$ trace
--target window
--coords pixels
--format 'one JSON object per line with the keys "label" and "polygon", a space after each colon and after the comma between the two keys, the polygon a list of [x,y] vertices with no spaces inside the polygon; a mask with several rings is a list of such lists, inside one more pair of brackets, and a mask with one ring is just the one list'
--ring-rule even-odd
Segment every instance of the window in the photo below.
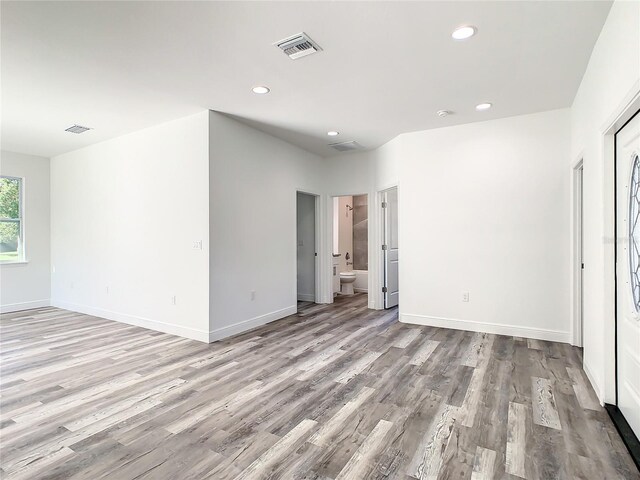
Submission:
{"label": "window", "polygon": [[629,248],[630,284],[632,291],[632,296],[636,312],[640,312],[640,214],[640,160],[637,154],[632,162],[632,171],[629,189],[629,216],[628,220],[629,228]]}
{"label": "window", "polygon": [[0,263],[6,263],[24,261],[24,247],[22,209],[22,191],[23,183],[21,178],[5,176],[0,176]]}

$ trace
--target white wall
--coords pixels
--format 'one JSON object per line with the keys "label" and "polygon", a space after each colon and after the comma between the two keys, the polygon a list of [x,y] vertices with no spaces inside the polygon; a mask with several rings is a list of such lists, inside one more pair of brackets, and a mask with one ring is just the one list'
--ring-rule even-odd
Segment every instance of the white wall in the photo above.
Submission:
{"label": "white wall", "polygon": [[21,263],[0,265],[0,311],[5,312],[47,306],[50,302],[50,221],[49,194],[50,162],[47,158],[2,151],[0,161],[0,174],[23,178],[23,205],[26,263]]}
{"label": "white wall", "polygon": [[611,139],[604,136],[606,129],[640,91],[640,2],[617,1],[613,4],[606,22],[592,53],[589,63],[571,110],[571,124],[572,136],[570,161],[572,165],[580,159],[584,159],[584,367],[600,399],[613,403],[615,399],[613,334],[614,330],[613,251],[612,237],[613,233],[613,164]]}
{"label": "white wall", "polygon": [[299,192],[297,194],[297,221],[296,225],[297,231],[297,299],[303,301],[315,301],[315,266],[316,262],[315,233],[315,228],[316,220],[315,211],[316,197]]}
{"label": "white wall", "polygon": [[[317,156],[216,112],[210,112],[210,231],[211,247],[210,276],[211,280],[210,309],[210,338],[214,340],[296,313],[296,191],[315,194],[324,192],[324,172],[322,159]],[[321,265],[324,292],[330,293],[330,269]],[[331,259],[329,238],[318,247],[319,255]],[[327,214],[323,206],[320,213],[323,217]],[[321,238],[325,238],[324,232],[320,232]]]}
{"label": "white wall", "polygon": [[[208,178],[209,174],[208,111],[196,115],[177,120],[55,157],[51,161],[51,187],[52,303],[60,307],[139,325],[208,342],[209,274],[209,245]],[[194,248],[194,242],[201,242],[202,247]]]}
{"label": "white wall", "polygon": [[[369,193],[369,240],[369,278],[370,308],[381,308],[381,251],[376,247],[381,241],[381,221],[378,191],[398,184],[399,199],[400,309],[402,321],[563,341],[570,341],[570,172],[568,168],[570,127],[567,109],[401,135],[376,151],[328,159],[328,194]],[[470,303],[461,302],[463,291],[470,291]]]}
{"label": "white wall", "polygon": [[[400,297],[401,321],[562,341],[569,341],[570,264],[569,249],[570,240],[569,217],[570,204],[567,159],[569,155],[569,110],[553,111],[402,135],[398,140],[402,143],[399,197]],[[462,302],[463,291],[469,291],[470,302]]]}

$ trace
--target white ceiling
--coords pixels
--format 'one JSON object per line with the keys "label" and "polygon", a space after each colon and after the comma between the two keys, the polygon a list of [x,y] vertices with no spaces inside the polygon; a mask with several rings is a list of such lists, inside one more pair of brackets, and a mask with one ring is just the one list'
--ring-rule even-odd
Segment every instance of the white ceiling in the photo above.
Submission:
{"label": "white ceiling", "polygon": [[[602,1],[586,2],[283,2],[1,2],[2,149],[48,157],[206,109],[222,111],[325,157],[337,153],[326,146],[330,142],[356,140],[366,148],[375,148],[401,133],[528,113],[570,106],[611,3]],[[271,43],[305,30],[325,51],[292,61]],[[452,29],[464,23],[478,26],[478,35],[461,43],[451,40]],[[95,129],[79,136],[63,131],[75,122]],[[253,85],[268,85],[272,93],[261,96],[251,93]],[[477,113],[473,106],[485,101],[494,102],[493,110]],[[456,114],[443,119],[434,113],[440,109],[454,110]],[[339,137],[326,137],[327,130],[340,130]]]}

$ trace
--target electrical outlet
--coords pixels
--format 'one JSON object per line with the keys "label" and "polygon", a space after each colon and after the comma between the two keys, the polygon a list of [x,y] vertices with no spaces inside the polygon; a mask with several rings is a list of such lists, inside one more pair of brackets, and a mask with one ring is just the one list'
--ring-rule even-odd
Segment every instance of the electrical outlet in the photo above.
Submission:
{"label": "electrical outlet", "polygon": [[193,242],[193,249],[197,249],[202,250],[202,240],[198,240]]}
{"label": "electrical outlet", "polygon": [[173,305],[176,305],[176,297],[174,294],[171,298],[171,301]]}
{"label": "electrical outlet", "polygon": [[256,293],[255,291],[251,291],[250,294],[251,297],[251,301],[254,301],[256,297]]}
{"label": "electrical outlet", "polygon": [[470,292],[466,291],[462,293],[462,302],[469,302],[469,293]]}

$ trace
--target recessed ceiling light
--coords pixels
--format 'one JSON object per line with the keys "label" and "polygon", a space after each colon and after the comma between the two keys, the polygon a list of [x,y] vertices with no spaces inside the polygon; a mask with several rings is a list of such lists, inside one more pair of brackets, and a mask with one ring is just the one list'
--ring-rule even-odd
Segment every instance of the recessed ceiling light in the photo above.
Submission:
{"label": "recessed ceiling light", "polygon": [[455,29],[452,34],[452,38],[456,40],[464,40],[469,38],[473,36],[477,33],[477,29],[475,26],[468,25],[464,26],[461,26]]}
{"label": "recessed ceiling light", "polygon": [[270,92],[270,90],[268,87],[264,86],[256,86],[254,87],[253,87],[252,91],[257,94],[266,94]]}
{"label": "recessed ceiling light", "polygon": [[481,103],[477,105],[475,107],[477,111],[482,111],[490,109],[492,106],[492,104],[490,103]]}
{"label": "recessed ceiling light", "polygon": [[445,117],[452,114],[454,112],[447,110],[440,110],[436,112],[439,117]]}
{"label": "recessed ceiling light", "polygon": [[327,134],[329,136],[335,136],[339,135],[339,132],[335,131],[328,131]]}

